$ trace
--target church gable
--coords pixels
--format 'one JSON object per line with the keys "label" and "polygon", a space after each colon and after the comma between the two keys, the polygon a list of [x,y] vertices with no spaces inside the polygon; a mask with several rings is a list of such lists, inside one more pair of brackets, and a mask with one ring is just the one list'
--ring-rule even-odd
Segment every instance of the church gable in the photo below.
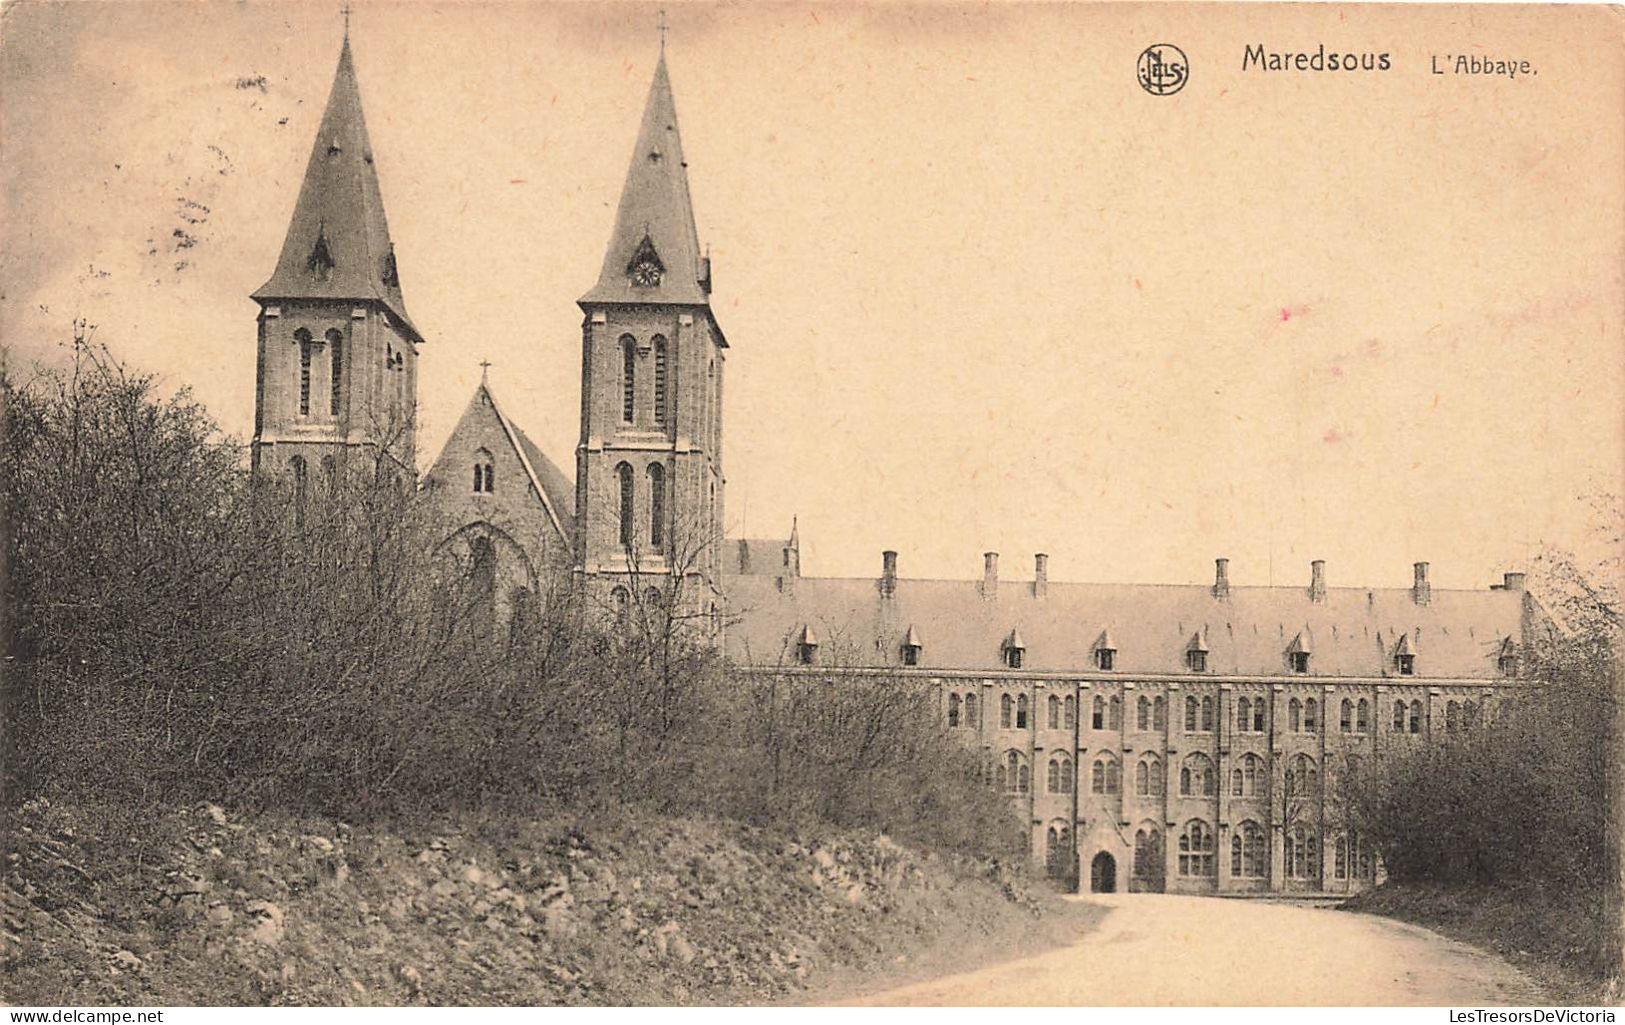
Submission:
{"label": "church gable", "polygon": [[424,498],[449,537],[477,523],[500,532],[523,548],[531,564],[549,575],[568,568],[571,550],[573,486],[567,477],[505,417],[488,387],[482,382],[423,481]]}

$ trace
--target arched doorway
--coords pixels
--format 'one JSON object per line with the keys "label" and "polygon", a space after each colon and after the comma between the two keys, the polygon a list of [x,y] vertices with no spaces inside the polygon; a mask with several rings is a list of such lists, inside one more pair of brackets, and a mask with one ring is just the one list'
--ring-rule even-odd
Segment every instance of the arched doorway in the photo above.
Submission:
{"label": "arched doorway", "polygon": [[1090,891],[1097,893],[1114,893],[1116,888],[1116,871],[1115,860],[1111,854],[1102,851],[1091,860],[1090,883]]}

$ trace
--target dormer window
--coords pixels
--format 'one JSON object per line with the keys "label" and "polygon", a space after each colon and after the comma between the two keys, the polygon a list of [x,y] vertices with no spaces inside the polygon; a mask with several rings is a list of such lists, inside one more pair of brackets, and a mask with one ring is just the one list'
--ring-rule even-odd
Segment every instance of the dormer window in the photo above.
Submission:
{"label": "dormer window", "polygon": [[1196,631],[1186,646],[1186,661],[1188,669],[1194,672],[1207,672],[1207,658],[1209,650],[1204,631]]}
{"label": "dormer window", "polygon": [[1312,647],[1311,639],[1307,630],[1299,632],[1288,646],[1286,654],[1289,667],[1293,673],[1304,674],[1309,673],[1310,658]]}
{"label": "dormer window", "polygon": [[800,633],[796,647],[796,659],[798,664],[805,665],[811,665],[815,661],[818,645],[818,640],[810,624],[804,626]]}
{"label": "dormer window", "polygon": [[1414,675],[1415,667],[1415,653],[1409,638],[1409,634],[1403,634],[1395,647],[1394,657],[1395,667],[1399,675],[1408,676]]}
{"label": "dormer window", "polygon": [[1104,630],[1096,642],[1093,651],[1093,659],[1098,670],[1105,671],[1113,671],[1115,664],[1116,647],[1109,630]]}
{"label": "dormer window", "polygon": [[1520,667],[1520,659],[1518,647],[1510,636],[1503,640],[1498,653],[1497,662],[1498,671],[1504,676],[1516,676]]}
{"label": "dormer window", "polygon": [[902,642],[900,649],[901,661],[904,666],[918,666],[920,662],[920,657],[922,646],[918,635],[913,626],[910,626]]}
{"label": "dormer window", "polygon": [[1021,669],[1024,663],[1025,646],[1018,630],[1013,630],[1004,645],[1002,653],[1004,665],[1012,669]]}

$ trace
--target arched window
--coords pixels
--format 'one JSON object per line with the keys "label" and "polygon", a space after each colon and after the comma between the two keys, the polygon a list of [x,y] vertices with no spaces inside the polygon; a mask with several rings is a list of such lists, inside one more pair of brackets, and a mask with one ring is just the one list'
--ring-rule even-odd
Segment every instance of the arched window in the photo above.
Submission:
{"label": "arched window", "polygon": [[1248,797],[1258,796],[1260,792],[1259,783],[1265,772],[1263,760],[1259,757],[1251,753],[1246,753],[1241,760],[1241,768],[1243,787],[1241,795]]}
{"label": "arched window", "polygon": [[1369,731],[1371,706],[1367,699],[1362,698],[1358,701],[1356,711],[1356,732],[1365,733]]}
{"label": "arched window", "polygon": [[1446,709],[1446,733],[1454,733],[1458,731],[1460,727],[1460,706],[1458,702],[1454,700],[1450,700],[1447,704]]}
{"label": "arched window", "polygon": [[1091,724],[1093,729],[1100,730],[1105,728],[1105,702],[1103,697],[1096,695],[1093,700],[1092,707],[1092,715]]}
{"label": "arched window", "polygon": [[1237,717],[1236,728],[1238,732],[1248,732],[1251,725],[1250,716],[1251,706],[1250,699],[1243,697],[1238,700],[1237,707]]}
{"label": "arched window", "polygon": [[1002,775],[1004,789],[1011,793],[1026,793],[1029,789],[1028,767],[1024,759],[1018,752],[1011,750],[1005,756]]}
{"label": "arched window", "polygon": [[1151,729],[1151,703],[1149,698],[1143,695],[1137,699],[1137,717],[1136,722],[1138,730],[1145,731]]}
{"label": "arched window", "polygon": [[1122,729],[1122,704],[1120,696],[1114,694],[1109,700],[1108,706],[1109,716],[1109,728],[1114,731]]}
{"label": "arched window", "polygon": [[1303,879],[1313,879],[1319,877],[1319,852],[1316,834],[1312,830],[1302,826],[1297,826],[1283,835],[1283,861],[1285,874],[1288,878]]}
{"label": "arched window", "polygon": [[1303,709],[1302,702],[1297,698],[1291,698],[1288,708],[1289,731],[1299,733],[1302,729],[1302,715]]}
{"label": "arched window", "polygon": [[1307,755],[1299,754],[1290,761],[1284,775],[1285,791],[1289,798],[1311,798],[1318,792],[1319,778],[1315,762]]}
{"label": "arched window", "polygon": [[1264,699],[1261,697],[1255,699],[1253,709],[1253,730],[1256,732],[1265,732],[1266,710]]}
{"label": "arched window", "polygon": [[664,543],[665,499],[665,467],[658,463],[652,463],[646,468],[650,492],[650,510],[649,541],[652,551],[661,551]]}
{"label": "arched window", "polygon": [[1161,832],[1154,828],[1140,828],[1135,835],[1133,862],[1133,876],[1142,879],[1159,879],[1163,876],[1165,868],[1163,858]]}
{"label": "arched window", "polygon": [[475,452],[473,462],[473,492],[478,493],[491,493],[494,489],[494,462],[492,454],[484,448],[480,448]]}
{"label": "arched window", "polygon": [[1069,729],[1075,728],[1076,724],[1076,699],[1069,695],[1064,700],[1064,728]]}
{"label": "arched window", "polygon": [[330,414],[336,417],[341,413],[343,397],[344,347],[343,335],[336,329],[331,329],[326,332],[330,356]]}
{"label": "arched window", "polygon": [[1240,823],[1232,835],[1231,846],[1231,876],[1245,878],[1262,878],[1267,872],[1267,857],[1263,830],[1251,820]]}
{"label": "arched window", "polygon": [[619,493],[618,497],[619,515],[619,540],[623,548],[631,548],[634,542],[635,510],[634,478],[633,469],[629,463],[621,462],[616,469]]}
{"label": "arched window", "polygon": [[1214,836],[1210,827],[1200,820],[1191,820],[1179,838],[1179,852],[1178,871],[1181,876],[1204,877],[1214,875]]}
{"label": "arched window", "polygon": [[1056,754],[1049,760],[1049,793],[1067,794],[1072,792],[1072,764],[1070,758],[1063,754]]}
{"label": "arched window", "polygon": [[1318,726],[1318,705],[1316,699],[1310,698],[1305,701],[1304,712],[1304,731],[1308,733],[1316,733]]}
{"label": "arched window", "polygon": [[1421,730],[1423,711],[1422,702],[1418,699],[1411,702],[1410,709],[1410,728],[1409,732],[1412,734],[1419,734]]}
{"label": "arched window", "polygon": [[951,693],[948,697],[948,706],[947,715],[949,728],[955,728],[961,725],[961,699],[957,693]]}
{"label": "arched window", "polygon": [[966,726],[974,728],[980,724],[977,713],[977,695],[973,692],[965,694],[964,705],[964,720]]}
{"label": "arched window", "polygon": [[1028,697],[1024,694],[1017,697],[1016,706],[1016,720],[1015,724],[1017,729],[1026,729],[1028,726]]}
{"label": "arched window", "polygon": [[1060,729],[1060,700],[1058,696],[1052,694],[1048,698],[1046,704],[1048,729]]}
{"label": "arched window", "polygon": [[1159,695],[1153,699],[1153,729],[1160,731],[1166,729],[1167,715],[1167,705],[1164,697]]}
{"label": "arched window", "polygon": [[1201,700],[1201,731],[1206,732],[1212,732],[1214,725],[1214,714],[1215,708],[1213,698],[1205,695]]}
{"label": "arched window", "polygon": [[303,328],[296,330],[294,336],[299,348],[300,369],[298,411],[301,416],[308,416],[310,412],[311,374],[313,353],[315,344],[309,331]]}
{"label": "arched window", "polygon": [[654,612],[660,610],[664,604],[662,592],[657,587],[650,587],[645,589],[644,598],[645,609],[650,612]]}
{"label": "arched window", "polygon": [[667,340],[662,336],[656,335],[653,340],[653,349],[655,362],[654,371],[654,419],[658,426],[665,427],[667,421],[668,399]]}
{"label": "arched window", "polygon": [[1464,702],[1462,724],[1463,730],[1473,730],[1478,726],[1480,716],[1479,707],[1476,702],[1469,700]]}
{"label": "arched window", "polygon": [[1341,880],[1347,878],[1348,868],[1348,840],[1340,833],[1335,840],[1334,851],[1334,878]]}
{"label": "arched window", "polygon": [[1187,696],[1185,700],[1185,732],[1195,732],[1197,728],[1198,716],[1198,702],[1194,696]]}
{"label": "arched window", "polygon": [[1009,693],[1001,694],[1000,707],[1000,727],[1006,729],[1010,728],[1012,724],[1013,700]]}
{"label": "arched window", "polygon": [[1406,704],[1402,701],[1395,701],[1393,712],[1392,728],[1394,732],[1404,732],[1405,728],[1406,710]]}
{"label": "arched window", "polygon": [[629,424],[633,422],[635,417],[636,373],[636,341],[630,334],[621,336],[620,341],[622,352],[622,422]]}
{"label": "arched window", "polygon": [[1180,776],[1181,796],[1215,796],[1216,784],[1213,765],[1206,755],[1196,753],[1187,757],[1181,769]]}
{"label": "arched window", "polygon": [[612,589],[611,596],[613,605],[618,618],[624,619],[629,611],[630,597],[629,591],[624,586],[617,586]]}
{"label": "arched window", "polygon": [[1147,755],[1136,764],[1136,793],[1141,796],[1161,796],[1165,788],[1164,774],[1161,763],[1156,757]]}
{"label": "arched window", "polygon": [[1231,796],[1242,796],[1243,776],[1242,771],[1238,768],[1234,768],[1231,774]]}
{"label": "arched window", "polygon": [[1341,701],[1339,724],[1340,732],[1349,733],[1353,731],[1353,702],[1346,698]]}
{"label": "arched window", "polygon": [[1091,771],[1091,791],[1097,794],[1118,794],[1121,788],[1121,770],[1117,761],[1109,755],[1101,755],[1094,760]]}

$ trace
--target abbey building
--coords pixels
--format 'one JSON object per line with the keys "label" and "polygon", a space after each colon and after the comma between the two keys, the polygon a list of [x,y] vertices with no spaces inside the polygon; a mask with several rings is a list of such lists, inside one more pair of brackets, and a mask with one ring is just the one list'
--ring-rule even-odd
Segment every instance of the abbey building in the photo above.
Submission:
{"label": "abbey building", "polygon": [[[1033,857],[1081,887],[1209,892],[1347,892],[1371,884],[1382,872],[1371,846],[1347,826],[1342,807],[1363,763],[1415,745],[1445,743],[1497,714],[1532,631],[1550,629],[1516,572],[1483,591],[1434,590],[1420,561],[1407,587],[1331,587],[1319,561],[1301,587],[1232,587],[1222,558],[1209,585],[1101,585],[1051,582],[1043,553],[1020,580],[1001,577],[998,554],[986,553],[981,581],[904,579],[887,551],[874,578],[803,577],[797,530],[784,539],[724,539],[721,399],[728,343],[711,305],[712,269],[696,229],[671,83],[663,52],[656,66],[602,264],[581,300],[581,427],[572,477],[546,457],[483,380],[419,487],[444,529],[439,550],[461,564],[494,566],[497,601],[511,604],[582,586],[610,606],[683,601],[736,665],[750,672],[872,675],[878,687],[908,675],[931,687],[944,728],[981,754],[989,784],[1003,789],[1031,829]],[[423,337],[409,317],[374,163],[352,58],[347,38],[281,253],[260,290],[254,472],[307,478],[362,450],[416,476],[414,412]]]}

